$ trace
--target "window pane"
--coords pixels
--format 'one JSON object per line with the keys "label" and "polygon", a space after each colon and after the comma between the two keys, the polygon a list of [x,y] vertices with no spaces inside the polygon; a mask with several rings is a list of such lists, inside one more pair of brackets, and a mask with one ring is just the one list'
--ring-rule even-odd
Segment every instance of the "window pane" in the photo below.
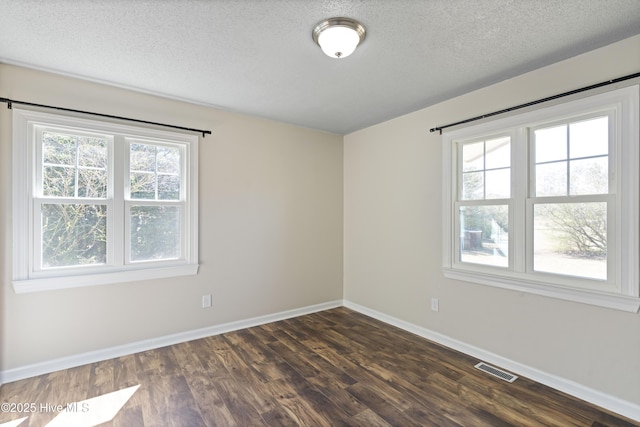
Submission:
{"label": "window pane", "polygon": [[503,137],[492,140],[487,140],[485,148],[486,152],[485,169],[489,169],[506,168],[510,167],[511,156],[510,143],[510,137]]}
{"label": "window pane", "polygon": [[42,191],[44,196],[57,197],[83,197],[106,198],[108,178],[107,171],[107,140],[103,138],[88,137],[84,136],[55,134],[48,132],[43,132],[42,149],[43,147]]}
{"label": "window pane", "polygon": [[173,175],[158,175],[158,200],[180,200],[180,180],[179,176]]}
{"label": "window pane", "polygon": [[43,169],[43,195],[53,197],[75,197],[75,168],[66,166],[45,166]]}
{"label": "window pane", "polygon": [[546,162],[567,159],[567,129],[565,125],[535,130],[535,159],[536,163]]}
{"label": "window pane", "polygon": [[501,137],[494,139],[462,145],[463,169],[461,174],[462,188],[461,200],[477,200],[503,198],[507,198],[511,196],[510,186],[511,182],[510,171],[511,154],[510,137]]}
{"label": "window pane", "polygon": [[107,175],[106,170],[94,169],[80,169],[78,172],[78,197],[91,198],[107,198]]}
{"label": "window pane", "polygon": [[473,172],[469,173],[463,173],[463,200],[480,200],[484,198],[484,172]]}
{"label": "window pane", "polygon": [[155,206],[132,206],[130,212],[131,235],[130,240],[130,261],[141,261],[165,259],[175,259],[180,257],[180,224],[181,220],[179,207]]}
{"label": "window pane", "polygon": [[107,165],[107,159],[108,155],[107,150],[107,140],[105,139],[85,137],[86,138],[81,138],[78,147],[78,165],[82,167],[86,167],[106,169]]}
{"label": "window pane", "polygon": [[41,208],[42,238],[42,268],[99,264],[106,264],[106,222],[107,210],[105,205],[61,204],[43,204]]}
{"label": "window pane", "polygon": [[570,124],[570,154],[571,158],[575,158],[608,155],[608,117],[602,117],[594,119]]}
{"label": "window pane", "polygon": [[131,143],[130,148],[130,170],[135,171],[140,171],[155,172],[156,166],[156,147],[152,145]]}
{"label": "window pane", "polygon": [[533,267],[535,271],[545,272],[596,279],[606,280],[607,276],[607,203],[603,202],[584,203],[539,204],[534,206],[534,263]]}
{"label": "window pane", "polygon": [[494,206],[468,206],[460,207],[459,215],[460,227],[460,261],[478,264],[508,267],[508,206],[504,205]]}
{"label": "window pane", "polygon": [[557,162],[555,163],[549,163],[540,165],[536,165],[535,169],[536,179],[536,197],[557,196],[567,196],[567,166],[566,162]]}
{"label": "window pane", "polygon": [[587,159],[570,161],[570,195],[601,194],[608,194],[608,157],[598,157]]}
{"label": "window pane", "polygon": [[155,199],[155,184],[156,186],[155,175],[152,173],[130,173],[130,195],[131,199]]}
{"label": "window pane", "polygon": [[157,147],[157,170],[159,173],[176,174],[180,174],[180,152],[178,148],[168,147]]}
{"label": "window pane", "polygon": [[466,144],[462,146],[463,157],[463,170],[464,172],[481,170],[484,169],[484,142],[479,142],[477,143]]}
{"label": "window pane", "polygon": [[130,147],[130,199],[147,200],[180,200],[181,184],[181,153],[179,148],[137,143],[132,143]]}
{"label": "window pane", "polygon": [[486,181],[486,199],[509,198],[510,196],[510,169],[499,169],[497,170],[488,170],[485,177]]}
{"label": "window pane", "polygon": [[45,164],[66,165],[76,165],[76,141],[74,137],[67,135],[60,135],[49,132],[43,132],[43,138],[42,142],[43,150],[43,161]]}

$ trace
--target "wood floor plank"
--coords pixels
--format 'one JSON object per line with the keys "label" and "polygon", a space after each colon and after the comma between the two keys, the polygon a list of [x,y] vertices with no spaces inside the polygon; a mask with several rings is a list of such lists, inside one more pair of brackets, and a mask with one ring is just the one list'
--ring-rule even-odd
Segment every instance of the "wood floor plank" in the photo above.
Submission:
{"label": "wood floor plank", "polygon": [[336,387],[324,381],[322,376],[308,378],[311,385],[317,390],[322,393],[342,412],[350,418],[355,417],[359,414],[366,411],[368,408],[353,395],[346,390],[347,385],[344,389],[340,386]]}
{"label": "wood floor plank", "polygon": [[163,410],[166,421],[164,425],[178,427],[207,427],[202,417],[194,396],[189,387],[184,375],[169,375],[167,406]]}
{"label": "wood floor plank", "polygon": [[271,426],[292,427],[296,427],[300,425],[298,421],[290,416],[288,411],[283,407],[278,406],[271,411],[262,414],[262,418],[266,425]]}
{"label": "wood floor plank", "polygon": [[[510,411],[517,420],[524,418],[530,419],[532,423],[537,423],[540,425],[555,426],[559,427],[570,424],[571,421],[577,419],[586,424],[589,421],[575,412],[572,414],[571,419],[567,419],[561,411],[556,410],[553,405],[546,405],[547,410],[543,412],[538,412],[532,409],[534,406],[530,403],[539,401],[537,397],[528,393],[524,393],[517,395],[509,392],[505,385],[498,380],[493,381],[494,384],[481,380],[468,375],[458,381],[458,389],[462,398],[472,399],[480,403],[479,407],[495,407]],[[526,381],[524,378],[520,381]]]}
{"label": "wood floor plank", "polygon": [[[411,375],[406,371],[400,371],[392,368],[388,369],[371,361],[360,365],[382,379],[387,383],[389,388],[393,388],[411,400],[411,406],[404,412],[415,414],[424,414],[430,422],[440,425],[456,424],[451,422],[452,419],[472,419],[468,413],[468,406],[462,407],[459,403],[460,397],[458,391],[451,391],[441,388],[439,382],[429,381],[429,387],[419,387],[425,384],[426,377]],[[351,355],[355,360],[362,359],[362,355]],[[431,409],[437,407],[437,412]]]}
{"label": "wood floor plank", "polygon": [[227,378],[224,377],[216,379],[215,384],[218,393],[222,398],[225,405],[229,410],[235,421],[235,425],[242,426],[263,426],[264,423],[259,413],[250,399],[246,397],[246,391],[244,386],[231,377]]}
{"label": "wood floor plank", "polygon": [[204,421],[207,426],[235,426],[237,424],[230,410],[226,405],[223,398],[215,386],[216,378],[210,377],[206,371],[199,372],[201,373],[196,372],[186,377],[191,392],[197,404],[200,413]]}
{"label": "wood floor plank", "polygon": [[[0,387],[1,402],[33,402],[37,404],[66,404],[137,385],[138,389],[107,426],[190,426],[286,426],[451,426],[518,426],[636,427],[640,424],[608,412],[526,378],[507,383],[473,368],[478,360],[343,307],[156,349],[10,383]],[[0,423],[29,416],[19,427],[42,427],[58,414],[40,411],[28,414],[0,413]]]}
{"label": "wood floor plank", "polygon": [[364,427],[393,427],[393,426],[380,417],[380,416],[371,410],[367,409],[354,416],[349,419],[349,425],[353,426]]}
{"label": "wood floor plank", "polygon": [[135,355],[128,355],[113,359],[113,372],[114,384],[120,389],[138,385],[139,381],[136,369],[136,360]]}
{"label": "wood floor plank", "polygon": [[297,425],[322,426],[330,426],[331,424],[316,411],[314,409],[312,403],[307,400],[294,388],[294,383],[288,380],[276,380],[267,384],[267,387],[275,398],[279,406],[285,410],[289,418],[295,421]]}
{"label": "wood floor plank", "polygon": [[312,365],[308,363],[306,358],[300,358],[301,352],[296,352],[286,345],[280,342],[270,343],[270,348],[277,353],[280,358],[293,368],[303,377],[310,377],[318,374],[318,370]]}
{"label": "wood floor plank", "polygon": [[112,427],[122,427],[143,426],[145,425],[142,407],[138,405],[132,405],[128,404],[115,416],[111,423]]}
{"label": "wood floor plank", "polygon": [[359,382],[347,388],[348,392],[354,395],[355,397],[388,423],[394,426],[417,427],[422,427],[424,423],[418,423],[403,414],[405,409],[387,400],[388,394],[381,395],[379,388],[374,388]]}
{"label": "wood floor plank", "polygon": [[[114,360],[107,360],[100,362],[94,363],[90,365],[90,372],[88,382],[90,386],[87,392],[87,397],[89,398],[112,392],[116,389],[114,382]],[[84,400],[82,399],[77,399],[72,401]],[[86,387],[86,383],[82,386]]]}
{"label": "wood floor plank", "polygon": [[271,350],[259,340],[260,339],[250,332],[244,330],[242,331],[238,331],[227,334],[225,336],[234,352],[239,355],[246,364],[251,365],[249,364],[264,362],[270,354]]}

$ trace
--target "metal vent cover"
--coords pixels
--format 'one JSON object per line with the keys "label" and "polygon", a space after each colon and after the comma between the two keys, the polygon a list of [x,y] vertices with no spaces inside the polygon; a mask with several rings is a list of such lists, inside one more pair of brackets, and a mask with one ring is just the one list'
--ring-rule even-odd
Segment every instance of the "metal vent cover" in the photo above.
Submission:
{"label": "metal vent cover", "polygon": [[483,362],[480,362],[474,367],[485,372],[491,375],[511,383],[515,381],[519,377],[495,367],[489,365]]}

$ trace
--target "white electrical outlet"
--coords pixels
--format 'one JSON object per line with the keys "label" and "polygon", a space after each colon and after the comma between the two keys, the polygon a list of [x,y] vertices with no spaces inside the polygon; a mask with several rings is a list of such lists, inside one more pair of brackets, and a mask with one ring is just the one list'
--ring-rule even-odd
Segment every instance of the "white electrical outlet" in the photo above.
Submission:
{"label": "white electrical outlet", "polygon": [[210,308],[212,305],[212,294],[202,295],[202,308]]}
{"label": "white electrical outlet", "polygon": [[432,311],[438,312],[439,310],[439,302],[438,298],[431,298],[431,307]]}

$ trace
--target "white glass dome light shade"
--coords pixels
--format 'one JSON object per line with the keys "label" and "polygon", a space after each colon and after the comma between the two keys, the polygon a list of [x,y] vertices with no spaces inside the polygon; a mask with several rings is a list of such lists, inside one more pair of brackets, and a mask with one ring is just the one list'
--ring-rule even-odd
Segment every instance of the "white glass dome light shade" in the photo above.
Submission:
{"label": "white glass dome light shade", "polygon": [[336,26],[325,29],[318,37],[318,43],[325,54],[334,58],[345,58],[354,52],[360,41],[360,39],[356,31],[351,28],[339,26]]}
{"label": "white glass dome light shade", "polygon": [[321,22],[315,27],[312,33],[313,39],[321,48],[326,55],[333,58],[344,58],[352,54],[356,48],[365,39],[365,29],[363,25],[356,21],[348,18],[332,18]]}

